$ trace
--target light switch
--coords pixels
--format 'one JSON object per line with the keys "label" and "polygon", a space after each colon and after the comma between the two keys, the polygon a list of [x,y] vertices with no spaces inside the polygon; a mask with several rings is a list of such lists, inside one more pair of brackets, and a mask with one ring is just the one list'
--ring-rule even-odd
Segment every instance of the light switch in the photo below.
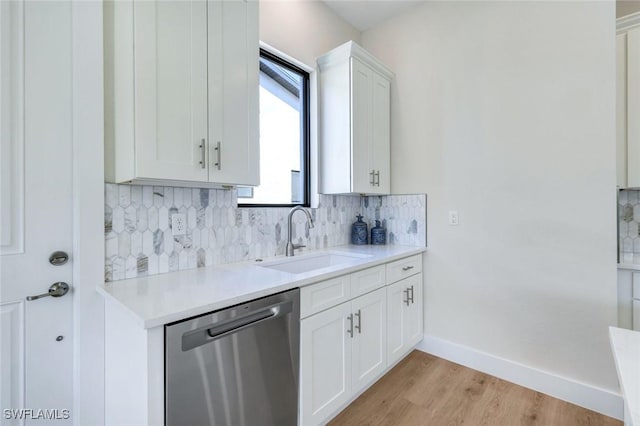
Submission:
{"label": "light switch", "polygon": [[459,216],[458,211],[451,210],[453,211],[449,211],[449,225],[454,226],[460,225],[459,224]]}

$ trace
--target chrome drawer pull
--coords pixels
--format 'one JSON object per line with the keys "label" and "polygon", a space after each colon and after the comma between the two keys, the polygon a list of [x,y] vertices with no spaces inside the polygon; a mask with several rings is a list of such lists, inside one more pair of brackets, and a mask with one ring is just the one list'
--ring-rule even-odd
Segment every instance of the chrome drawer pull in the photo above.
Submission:
{"label": "chrome drawer pull", "polygon": [[356,314],[355,312],[355,316],[357,317],[358,321],[357,325],[355,327],[358,331],[359,334],[361,334],[361,312],[359,309]]}
{"label": "chrome drawer pull", "polygon": [[413,266],[406,266],[402,268],[403,271],[407,271],[412,269],[415,267]]}

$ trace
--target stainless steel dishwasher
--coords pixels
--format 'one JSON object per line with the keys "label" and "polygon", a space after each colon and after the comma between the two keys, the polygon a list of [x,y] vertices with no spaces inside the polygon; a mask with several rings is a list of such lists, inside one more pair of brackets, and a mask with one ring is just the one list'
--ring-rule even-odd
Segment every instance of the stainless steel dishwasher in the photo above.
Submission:
{"label": "stainless steel dishwasher", "polygon": [[167,426],[182,425],[204,426],[209,425],[243,426],[264,425],[297,425],[298,407],[299,326],[299,289],[295,289],[208,314],[165,326],[165,422]]}

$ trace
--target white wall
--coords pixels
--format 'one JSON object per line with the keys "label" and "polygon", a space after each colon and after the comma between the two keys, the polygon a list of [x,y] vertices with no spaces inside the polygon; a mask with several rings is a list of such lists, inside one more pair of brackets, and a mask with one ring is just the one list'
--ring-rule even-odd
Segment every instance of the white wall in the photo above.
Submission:
{"label": "white wall", "polygon": [[293,0],[262,0],[260,4],[260,40],[303,63],[310,67],[315,68],[316,58],[345,42],[352,40],[360,43],[360,32],[341,18],[321,1]]}
{"label": "white wall", "polygon": [[[428,193],[428,251],[425,267],[425,334],[576,381],[609,390],[618,390],[606,327],[616,324],[615,90],[615,6],[613,2],[428,2],[363,33],[362,43],[397,74],[392,87],[392,189],[394,193]],[[460,227],[447,226],[448,210],[459,210]]]}
{"label": "white wall", "polygon": [[616,0],[616,17],[621,17],[629,15],[635,13],[640,12],[640,3],[636,0]]}

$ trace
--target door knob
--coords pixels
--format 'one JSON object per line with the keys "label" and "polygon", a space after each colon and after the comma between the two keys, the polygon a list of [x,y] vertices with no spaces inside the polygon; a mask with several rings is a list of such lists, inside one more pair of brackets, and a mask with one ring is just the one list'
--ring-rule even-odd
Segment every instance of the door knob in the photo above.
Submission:
{"label": "door knob", "polygon": [[50,286],[48,292],[43,294],[33,296],[29,296],[25,299],[28,301],[32,301],[45,297],[50,296],[55,297],[59,297],[63,296],[68,293],[69,287],[67,283],[63,282],[56,282]]}

